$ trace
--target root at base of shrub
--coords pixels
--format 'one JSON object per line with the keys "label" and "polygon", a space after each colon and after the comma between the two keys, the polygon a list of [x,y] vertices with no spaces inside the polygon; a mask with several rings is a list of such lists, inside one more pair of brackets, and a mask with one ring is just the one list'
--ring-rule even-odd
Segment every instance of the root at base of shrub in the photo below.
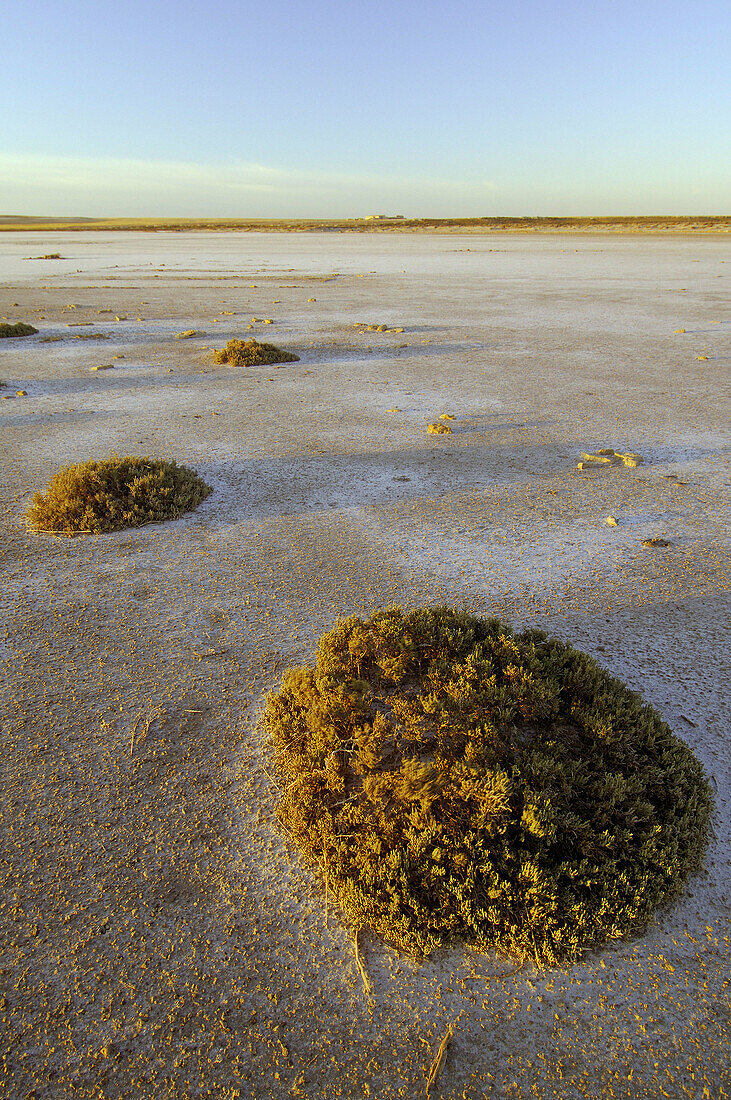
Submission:
{"label": "root at base of shrub", "polygon": [[279,690],[270,694],[263,719],[275,765],[283,779],[278,814],[353,926],[369,926],[404,950],[423,955],[455,938],[546,966],[576,958],[587,948],[643,929],[657,906],[678,895],[691,872],[700,867],[713,800],[700,762],[649,706],[585,655],[535,629],[516,634],[496,619],[483,620],[445,608],[410,611],[392,607],[365,620],[350,617],[321,639],[316,665],[286,672]]}

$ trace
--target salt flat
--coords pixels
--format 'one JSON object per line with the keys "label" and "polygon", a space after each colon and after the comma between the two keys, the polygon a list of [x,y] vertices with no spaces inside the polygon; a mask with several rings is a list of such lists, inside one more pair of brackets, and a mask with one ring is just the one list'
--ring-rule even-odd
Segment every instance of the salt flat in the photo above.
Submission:
{"label": "salt flat", "polygon": [[[725,1097],[731,1090],[727,1064],[729,907],[728,498],[729,322],[724,314],[729,246],[722,238],[532,237],[461,235],[7,233],[0,259],[0,320],[32,322],[40,335],[0,343],[3,548],[2,845],[2,1001],[5,1086],[12,1097],[417,1097],[446,1026],[460,1017],[434,1095],[458,1098]],[[255,722],[264,696],[285,668],[312,658],[317,638],[338,616],[392,604],[449,603],[553,632],[591,654],[646,698],[705,762],[718,802],[706,869],[641,938],[613,945],[568,968],[539,973],[457,948],[414,962],[364,934],[360,948],[375,991],[369,1002],[356,968],[352,942],[274,819],[275,795]],[[216,490],[196,512],[177,522],[101,536],[60,539],[29,533],[22,518],[30,498],[60,465],[111,454],[150,454],[191,464]],[[240,371],[213,363],[212,349],[246,334],[299,353],[298,363]],[[577,470],[580,453],[606,447],[642,454],[640,467]],[[432,437],[425,428],[447,411],[453,434]],[[364,332],[356,322],[380,323],[404,332]],[[659,535],[671,545],[647,549],[642,541]],[[62,260],[27,260],[56,251]]]}

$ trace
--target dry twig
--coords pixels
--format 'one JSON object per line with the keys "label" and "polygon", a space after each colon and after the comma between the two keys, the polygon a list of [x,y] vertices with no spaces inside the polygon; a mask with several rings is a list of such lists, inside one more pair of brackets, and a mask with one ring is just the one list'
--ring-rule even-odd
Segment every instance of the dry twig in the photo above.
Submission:
{"label": "dry twig", "polygon": [[136,736],[144,711],[141,711],[136,720],[132,729],[130,739],[130,756],[132,756],[134,751],[135,745],[141,743],[145,740],[151,724],[156,718],[161,716],[164,712],[164,706],[158,705],[150,709],[140,732],[139,737]]}
{"label": "dry twig", "polygon": [[360,929],[356,929],[354,936],[354,944],[356,965],[361,976],[365,992],[368,997],[372,997],[372,984],[362,961],[359,948],[359,939]]}
{"label": "dry twig", "polygon": [[426,1088],[426,1097],[429,1098],[432,1087],[435,1083],[441,1067],[447,1048],[456,1028],[457,1017],[448,1027],[441,1041],[428,1073]]}

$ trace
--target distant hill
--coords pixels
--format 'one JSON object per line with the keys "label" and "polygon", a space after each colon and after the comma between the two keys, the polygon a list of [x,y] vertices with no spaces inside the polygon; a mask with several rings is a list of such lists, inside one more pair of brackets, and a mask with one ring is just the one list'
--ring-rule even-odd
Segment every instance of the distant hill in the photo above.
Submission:
{"label": "distant hill", "polygon": [[487,232],[553,233],[582,232],[607,233],[723,233],[731,231],[731,215],[554,217],[511,217],[489,216],[477,218],[449,218],[365,217],[350,219],[253,219],[197,218],[107,218],[0,215],[0,231],[18,230],[41,231],[187,231],[370,232],[429,232],[462,233]]}
{"label": "distant hill", "polygon": [[93,218],[74,218],[54,217],[23,215],[0,215],[0,226],[17,227],[24,227],[28,225],[38,225],[36,224],[48,225],[58,223],[65,225],[73,224],[92,223],[98,220]]}

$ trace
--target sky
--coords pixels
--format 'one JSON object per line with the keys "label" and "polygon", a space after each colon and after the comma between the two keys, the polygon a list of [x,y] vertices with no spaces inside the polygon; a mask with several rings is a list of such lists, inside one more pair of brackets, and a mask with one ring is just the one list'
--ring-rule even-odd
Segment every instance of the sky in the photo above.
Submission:
{"label": "sky", "polygon": [[3,63],[0,70],[0,214],[138,217],[356,217],[379,212],[417,217],[526,215],[719,214],[731,212],[731,4],[726,0],[582,0],[266,0],[217,0],[213,4],[174,0],[3,0]]}

